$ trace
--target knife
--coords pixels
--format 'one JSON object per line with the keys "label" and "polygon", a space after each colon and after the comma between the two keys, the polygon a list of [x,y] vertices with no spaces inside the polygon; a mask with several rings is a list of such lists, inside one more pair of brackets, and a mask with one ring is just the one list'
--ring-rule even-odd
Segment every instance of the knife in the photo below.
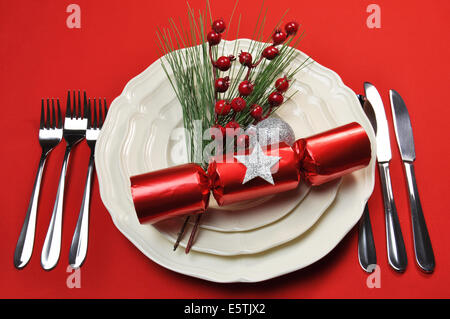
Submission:
{"label": "knife", "polygon": [[[372,228],[368,206],[368,204],[366,203],[362,217],[360,221],[359,227],[358,248],[358,257],[360,265],[363,269],[365,271],[370,273],[374,270],[371,265],[376,265],[377,261],[375,245],[374,241]],[[362,95],[358,95],[358,98],[362,107],[368,118],[376,134],[376,122],[373,111],[372,107],[366,98]]]}
{"label": "knife", "polygon": [[400,95],[395,90],[390,90],[390,98],[396,137],[402,160],[404,164],[405,172],[409,193],[414,246],[416,261],[419,267],[426,272],[433,272],[435,265],[435,260],[433,250],[424,217],[420,201],[415,175],[414,167],[413,163],[416,157],[414,143],[412,128],[408,111],[404,102]]}
{"label": "knife", "polygon": [[389,166],[389,163],[392,157],[391,152],[388,125],[382,100],[376,88],[370,83],[364,82],[365,95],[373,107],[375,114],[377,125],[376,141],[377,145],[377,155],[378,165],[384,204],[387,242],[387,250],[389,263],[393,269],[399,272],[403,272],[406,268],[407,264],[407,258],[405,246],[399,221],[393,195]]}

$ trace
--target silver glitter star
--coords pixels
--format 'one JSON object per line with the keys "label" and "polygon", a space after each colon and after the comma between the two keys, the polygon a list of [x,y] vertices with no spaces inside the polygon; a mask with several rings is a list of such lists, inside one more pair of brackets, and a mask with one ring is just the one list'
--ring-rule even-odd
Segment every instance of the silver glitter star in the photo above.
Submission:
{"label": "silver glitter star", "polygon": [[250,155],[244,155],[234,156],[237,160],[246,166],[246,174],[242,183],[243,184],[259,176],[268,182],[273,185],[274,183],[271,171],[272,166],[278,163],[281,157],[275,156],[269,156],[265,155],[259,143],[256,143],[255,146]]}

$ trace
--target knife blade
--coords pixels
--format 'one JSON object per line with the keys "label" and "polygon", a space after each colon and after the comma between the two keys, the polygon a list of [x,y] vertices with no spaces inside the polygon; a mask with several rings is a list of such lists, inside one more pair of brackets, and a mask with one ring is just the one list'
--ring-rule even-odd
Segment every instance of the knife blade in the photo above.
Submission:
{"label": "knife blade", "polygon": [[364,84],[365,94],[372,106],[375,114],[377,126],[376,140],[377,146],[377,158],[378,162],[389,162],[392,156],[391,153],[388,124],[382,100],[376,88],[372,84],[365,82]]}
{"label": "knife blade", "polygon": [[390,98],[392,111],[393,115],[395,132],[398,145],[404,165],[409,194],[413,234],[413,238],[416,262],[421,269],[426,272],[433,272],[435,267],[435,260],[430,238],[423,213],[417,186],[413,162],[416,158],[412,128],[408,111],[404,102],[399,93],[394,90],[390,90]]}
{"label": "knife blade", "polygon": [[397,271],[402,272],[406,269],[407,263],[407,258],[405,246],[394,199],[390,174],[389,162],[392,156],[391,151],[388,125],[383,103],[380,95],[375,87],[371,83],[365,82],[364,84],[365,94],[373,108],[375,114],[377,126],[376,140],[377,146],[377,154],[379,173],[381,184],[385,213],[385,217],[387,244],[388,260],[392,268]]}
{"label": "knife blade", "polygon": [[411,123],[408,111],[404,102],[400,95],[394,90],[390,90],[390,98],[392,111],[394,122],[394,127],[398,145],[400,150],[402,161],[414,162],[416,156],[415,153],[414,141]]}

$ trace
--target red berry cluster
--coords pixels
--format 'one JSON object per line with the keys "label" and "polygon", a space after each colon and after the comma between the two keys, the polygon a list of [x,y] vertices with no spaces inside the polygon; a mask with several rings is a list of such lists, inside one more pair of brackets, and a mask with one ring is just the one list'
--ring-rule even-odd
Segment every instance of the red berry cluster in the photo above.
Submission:
{"label": "red berry cluster", "polygon": [[263,108],[259,105],[256,104],[252,105],[250,114],[255,120],[255,122],[259,121],[268,117],[271,115],[273,108],[280,106],[283,103],[284,99],[283,93],[287,91],[289,87],[289,81],[287,77],[283,77],[276,80],[275,85],[275,90],[268,97],[268,102],[270,106],[269,110],[265,116],[263,116]]}
{"label": "red berry cluster", "polygon": [[[226,124],[225,128],[221,127],[220,125],[216,124],[214,128],[219,128],[222,134],[229,133],[229,135],[234,135],[235,131],[240,129],[240,127],[238,123],[234,121],[236,114],[244,110],[246,106],[246,101],[240,97],[235,97],[231,102],[224,100],[218,100],[215,105],[215,112],[216,116],[224,116],[229,115],[232,110],[233,112],[233,119]],[[231,129],[227,131],[224,129]]]}
{"label": "red berry cluster", "polygon": [[[234,120],[236,113],[241,112],[246,106],[246,101],[240,97],[236,97],[230,102],[222,99],[217,101],[215,105],[216,123],[211,132],[213,139],[219,132],[223,135],[227,134],[234,135],[236,130],[240,129],[239,124]],[[226,25],[223,19],[217,19],[212,24],[212,30],[208,33],[207,38],[210,48],[210,56],[213,67],[221,71],[229,71],[232,62],[236,59],[233,55],[219,57],[216,61],[213,60],[211,51],[211,47],[219,44],[221,40],[221,35],[226,29]],[[228,76],[215,79],[214,83],[216,92],[221,93],[226,92],[228,89],[230,84],[230,80]],[[233,119],[223,127],[217,123],[217,116],[228,116],[232,110],[233,112]]]}
{"label": "red berry cluster", "polygon": [[[231,68],[231,63],[236,59],[233,55],[219,57],[215,62],[212,57],[211,47],[218,45],[221,42],[222,34],[226,29],[226,25],[223,19],[216,19],[212,24],[212,29],[207,35],[207,39],[210,46],[210,56],[213,67],[221,71],[227,71]],[[229,87],[229,77],[222,77],[214,80],[215,88],[215,92],[222,93],[227,91]]]}
{"label": "red berry cluster", "polygon": [[[272,60],[278,56],[280,50],[275,46],[283,44],[289,36],[293,36],[297,33],[299,26],[297,22],[293,21],[292,22],[286,23],[284,27],[284,31],[280,29],[276,29],[272,36],[272,44],[264,49],[260,58],[257,62],[253,63],[253,57],[249,52],[245,52],[241,51],[239,58],[239,62],[244,66],[248,68],[246,79],[239,85],[239,92],[241,96],[246,96],[250,95],[253,91],[253,84],[248,80],[251,70],[259,65],[263,58],[268,60]],[[258,114],[259,112],[259,108],[255,113]],[[279,97],[274,98],[279,100]]]}
{"label": "red berry cluster", "polygon": [[207,35],[207,39],[210,45],[214,46],[219,44],[221,40],[221,35],[226,29],[226,25],[223,19],[216,19],[212,24],[212,29]]}
{"label": "red berry cluster", "polygon": [[[230,102],[224,99],[218,100],[215,105],[216,123],[211,132],[213,139],[219,132],[223,135],[228,134],[234,136],[240,128],[239,124],[235,120],[236,114],[242,111],[246,108],[246,101],[244,98],[252,94],[255,85],[249,80],[250,73],[252,69],[258,66],[263,59],[272,60],[278,56],[279,50],[276,46],[283,44],[289,36],[293,36],[297,33],[299,26],[297,22],[293,21],[285,24],[284,29],[276,29],[272,36],[272,44],[264,49],[259,60],[254,63],[252,55],[248,52],[241,52],[238,57],[241,64],[248,68],[247,74],[244,80],[239,84],[238,89],[240,96],[235,98]],[[269,109],[265,114],[262,106],[255,104],[250,107],[250,114],[257,123],[271,115],[273,109],[279,106],[283,103],[284,99],[283,93],[287,91],[289,87],[289,81],[287,77],[281,77],[275,83],[275,91],[269,94],[268,99]],[[211,47],[218,45],[221,41],[222,35],[226,28],[225,22],[221,18],[212,22],[212,30],[207,34],[207,39],[210,46],[209,49],[210,56],[213,67],[221,71],[227,71],[231,68],[231,63],[235,60],[235,56],[221,56],[215,61],[213,61]],[[219,94],[227,91],[230,85],[230,78],[227,76],[214,79],[215,91]],[[236,139],[238,147],[248,147],[249,136],[244,134]],[[227,116],[233,111],[231,119],[224,127],[218,124],[218,116]]]}

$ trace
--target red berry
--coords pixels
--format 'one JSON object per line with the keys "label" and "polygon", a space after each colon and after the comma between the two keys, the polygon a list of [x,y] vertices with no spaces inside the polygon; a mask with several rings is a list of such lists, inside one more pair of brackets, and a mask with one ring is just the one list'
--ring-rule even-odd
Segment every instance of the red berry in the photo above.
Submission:
{"label": "red berry", "polygon": [[226,115],[230,112],[231,108],[230,104],[226,101],[224,100],[220,100],[216,102],[215,107],[215,113],[219,115]]}
{"label": "red berry", "polygon": [[246,80],[241,82],[238,89],[241,96],[246,96],[250,95],[253,91],[254,87],[252,83],[250,81]]}
{"label": "red berry", "polygon": [[240,148],[247,148],[249,145],[249,136],[245,134],[241,134],[237,139],[237,146]]}
{"label": "red berry", "polygon": [[229,89],[230,81],[228,76],[224,78],[220,78],[216,79],[215,84],[215,89],[216,91],[221,93],[227,91],[228,87]]}
{"label": "red berry", "polygon": [[237,122],[233,121],[231,121],[227,123],[225,127],[226,131],[226,133],[228,136],[232,136],[236,135],[236,130],[237,132],[240,128],[240,126]]}
{"label": "red berry", "polygon": [[210,45],[213,46],[214,46],[220,43],[221,39],[221,35],[218,33],[214,31],[210,31],[207,35],[207,39]]}
{"label": "red berry", "polygon": [[212,24],[212,28],[215,32],[219,33],[219,34],[224,32],[226,28],[226,25],[223,19],[216,19]]}
{"label": "red berry", "polygon": [[252,65],[252,55],[250,53],[246,52],[241,52],[239,55],[239,62],[243,65],[249,67],[253,66]]}
{"label": "red berry", "polygon": [[276,91],[274,92],[273,92],[269,95],[268,100],[269,104],[274,107],[278,106],[282,104],[284,100],[284,98],[282,94]]}
{"label": "red berry", "polygon": [[285,92],[286,92],[289,87],[289,79],[288,81],[287,77],[282,77],[284,78],[279,78],[275,83],[275,87],[277,91],[282,93]]}
{"label": "red berry", "polygon": [[222,56],[218,58],[214,65],[219,69],[222,71],[227,71],[231,66],[231,61],[235,60],[234,59],[234,56],[228,56],[230,57],[224,56]]}
{"label": "red berry", "polygon": [[223,137],[225,134],[225,128],[223,126],[219,125],[215,125],[211,128],[210,132],[210,136],[211,134],[212,139],[215,139],[219,137]]}
{"label": "red berry", "polygon": [[297,33],[299,26],[299,24],[297,22],[293,21],[285,24],[285,30],[288,36],[293,35],[295,35]]}
{"label": "red berry", "polygon": [[274,59],[277,55],[278,55],[279,51],[275,46],[270,46],[266,48],[265,48],[262,53],[262,56],[267,59],[270,60]]}
{"label": "red berry", "polygon": [[246,102],[243,98],[239,97],[235,98],[234,98],[231,103],[231,107],[234,111],[235,112],[239,112],[243,110],[246,106]]}
{"label": "red berry", "polygon": [[254,119],[259,120],[262,116],[263,111],[262,107],[256,104],[252,106],[250,114]]}
{"label": "red berry", "polygon": [[272,36],[273,44],[276,45],[282,44],[286,39],[287,38],[287,34],[281,30],[279,29],[277,29]]}

